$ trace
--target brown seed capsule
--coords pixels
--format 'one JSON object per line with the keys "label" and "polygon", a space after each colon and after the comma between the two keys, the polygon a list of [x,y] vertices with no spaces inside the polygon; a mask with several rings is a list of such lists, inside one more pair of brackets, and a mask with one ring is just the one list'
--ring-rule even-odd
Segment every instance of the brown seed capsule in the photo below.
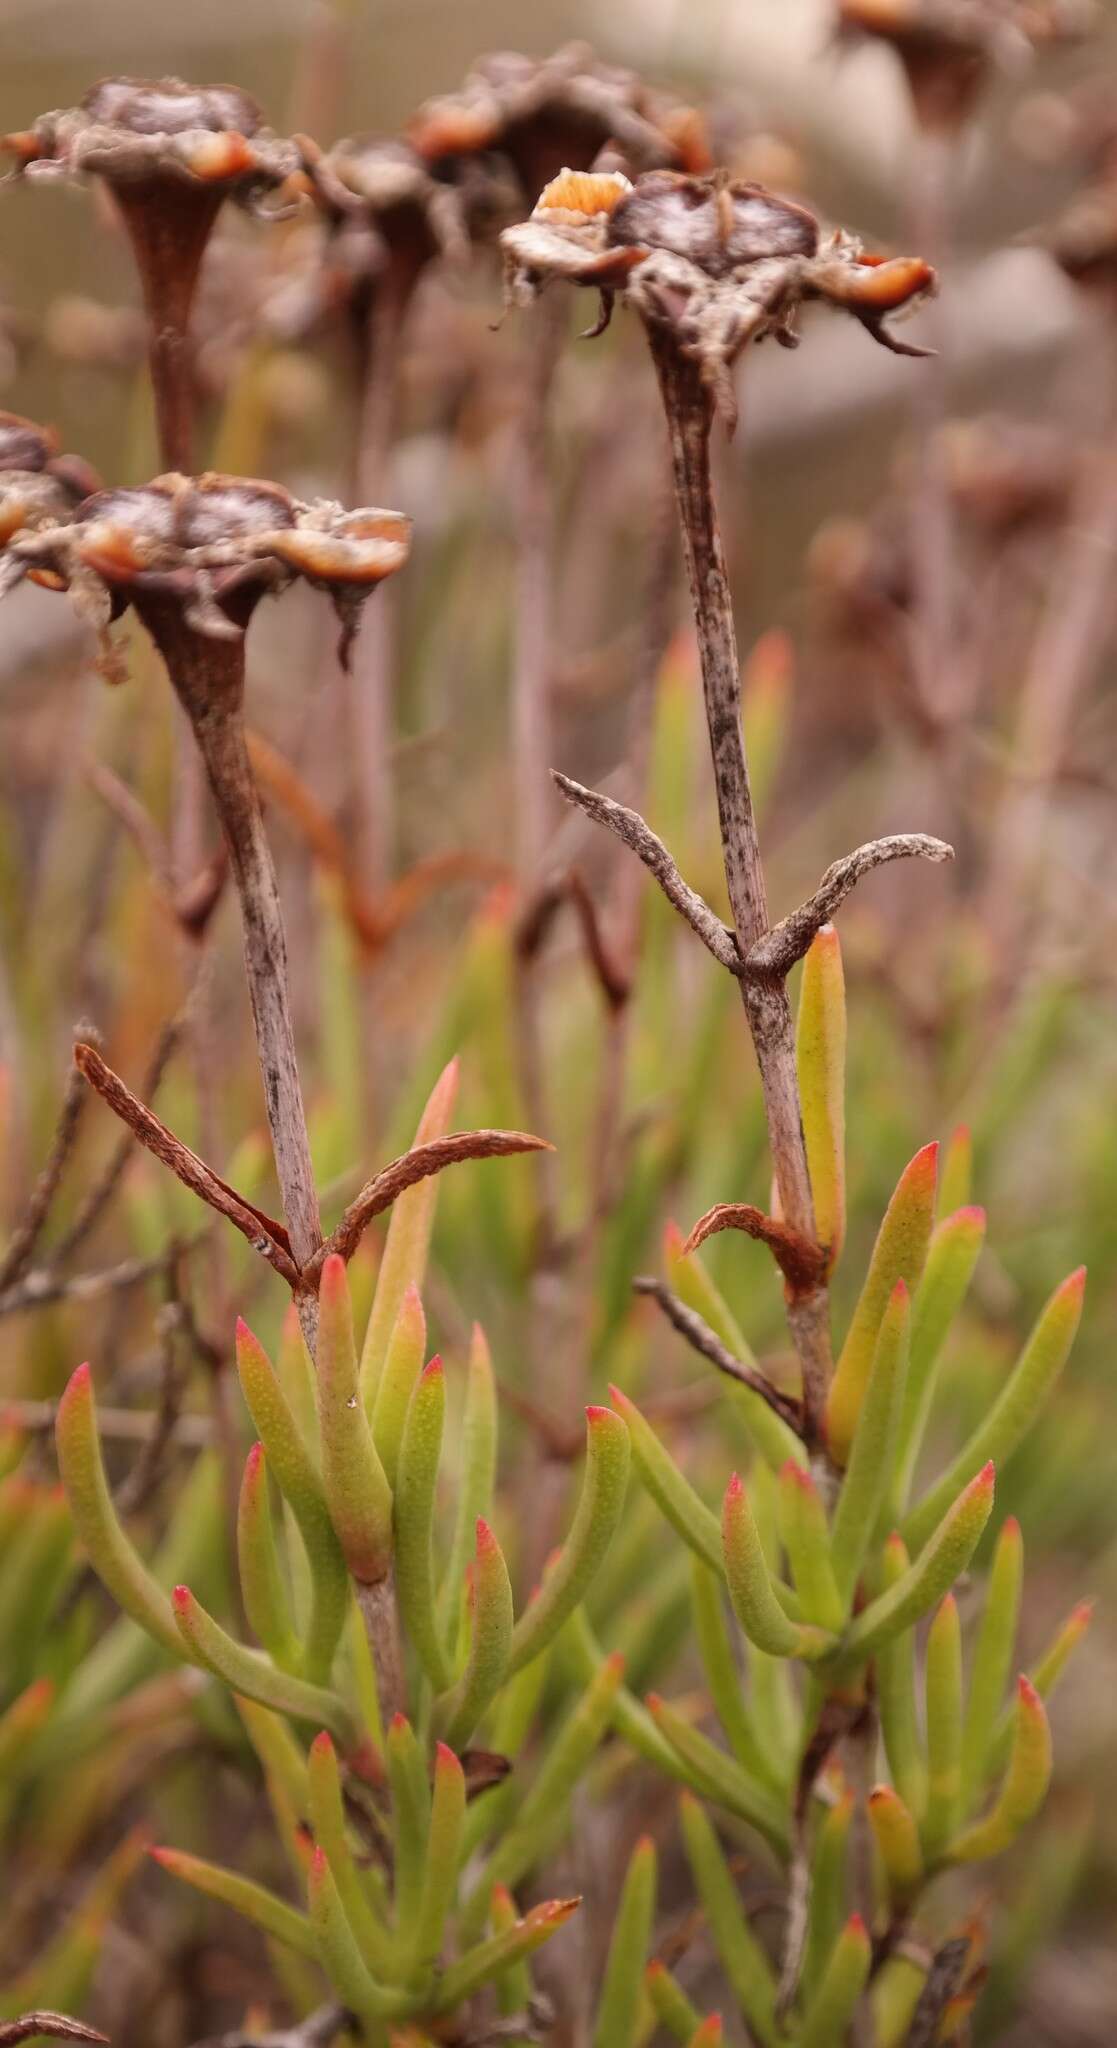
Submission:
{"label": "brown seed capsule", "polygon": [[0,591],[27,575],[47,571],[73,585],[88,605],[92,587],[102,590],[104,611],[114,616],[132,603],[150,626],[156,616],[164,633],[175,610],[191,634],[239,639],[262,595],[281,592],[299,575],[328,592],[342,622],[342,655],[347,652],[360,607],[374,585],[403,566],[410,547],[410,523],[402,514],[371,507],[348,513],[330,502],[304,503],[270,482],[208,474],[195,479],[169,473],[140,488],[96,491],[64,518],[7,533]]}
{"label": "brown seed capsule", "polygon": [[633,184],[618,176],[581,178],[566,170],[545,189],[530,219],[503,234],[506,295],[514,303],[528,302],[554,277],[600,287],[605,321],[613,297],[621,294],[649,325],[700,366],[703,378],[728,420],[734,415],[729,369],[745,344],[769,334],[793,347],[797,311],[804,301],[823,298],[852,312],[882,344],[900,353],[924,353],[897,340],[884,325],[885,315],[933,290],[934,272],[919,259],[886,259],[864,254],[856,240],[839,229],[824,239],[810,210],[753,183],[732,180],[722,171],[705,178],[659,170],[646,173]]}

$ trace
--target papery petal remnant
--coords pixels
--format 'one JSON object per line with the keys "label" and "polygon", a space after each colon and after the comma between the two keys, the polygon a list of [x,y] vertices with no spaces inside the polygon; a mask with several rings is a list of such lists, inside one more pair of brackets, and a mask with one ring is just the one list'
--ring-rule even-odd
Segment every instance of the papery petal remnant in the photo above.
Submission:
{"label": "papery petal remnant", "polygon": [[897,341],[884,324],[887,314],[916,301],[934,288],[934,272],[917,258],[884,259],[864,253],[858,240],[839,228],[823,238],[819,223],[805,206],[721,173],[703,176],[653,170],[633,182],[616,173],[579,176],[567,170],[544,189],[530,220],[504,233],[506,295],[513,303],[529,303],[553,277],[599,286],[608,301],[619,292],[652,328],[670,329],[681,351],[695,360],[726,414],[733,416],[728,371],[747,342],[772,334],[786,346],[795,346],[798,308],[809,299],[824,299],[853,313],[883,345],[902,353],[926,353]]}
{"label": "papery petal remnant", "polygon": [[131,603],[142,613],[154,602],[179,604],[186,624],[204,635],[239,638],[260,596],[284,590],[299,575],[328,593],[342,622],[342,656],[347,653],[361,604],[376,584],[403,566],[410,548],[410,521],[402,514],[374,507],[348,512],[330,500],[300,501],[276,484],[210,474],[195,479],[169,473],[140,488],[97,491],[68,512],[9,533],[0,567],[0,593],[25,575],[45,570],[88,599],[90,585],[100,586],[105,610],[115,617]]}

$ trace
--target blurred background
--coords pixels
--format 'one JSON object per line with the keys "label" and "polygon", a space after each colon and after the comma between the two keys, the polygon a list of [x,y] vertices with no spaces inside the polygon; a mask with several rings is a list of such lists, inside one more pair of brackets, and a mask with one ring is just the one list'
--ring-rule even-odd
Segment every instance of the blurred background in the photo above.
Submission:
{"label": "blurred background", "polygon": [[[896,866],[868,880],[840,918],[850,1007],[850,1239],[835,1294],[845,1316],[891,1187],[917,1145],[969,1129],[990,1244],[947,1369],[938,1451],[966,1432],[1051,1286],[1082,1259],[1091,1267],[1086,1322],[1055,1411],[1002,1477],[1027,1540],[1026,1652],[1036,1654],[1077,1599],[1102,1600],[1055,1710],[1058,1788],[1029,1852],[972,1905],[989,1919],[989,1983],[975,2042],[1087,2044],[1112,2040],[1117,1831],[1103,1792],[1117,1747],[1117,1636],[1107,1607],[1117,1573],[1117,1453],[1112,1384],[1117,1238],[1117,696],[1113,690],[1117,496],[1112,377],[1117,301],[1117,70],[1108,10],[1085,40],[999,47],[971,107],[946,136],[921,129],[898,53],[882,37],[838,38],[830,0],[621,0],[590,6],[194,0],[188,8],[0,0],[0,130],[21,130],[111,72],[237,82],[280,134],[396,136],[488,50],[542,57],[574,38],[708,114],[718,156],[888,251],[915,249],[939,265],[941,294],[897,332],[939,350],[927,364],[884,353],[854,321],[809,308],[795,356],[768,345],[739,366],[741,425],[717,450],[773,909],[782,914],[854,843],[897,829],[939,832],[956,846],[951,869]],[[407,1143],[429,1084],[449,1053],[463,1053],[462,1124],[527,1123],[557,1142],[556,1164],[472,1170],[441,1195],[431,1323],[450,1354],[481,1315],[515,1401],[510,1450],[524,1459],[622,1366],[659,1394],[699,1384],[692,1357],[630,1301],[631,1276],[660,1264],[663,1227],[721,1199],[766,1200],[766,1152],[754,1070],[731,989],[614,848],[560,808],[541,771],[551,764],[639,803],[707,899],[725,906],[680,567],[665,502],[662,433],[642,340],[621,316],[593,343],[587,294],[551,318],[504,317],[494,233],[473,235],[467,262],[426,262],[384,379],[332,268],[326,228],[303,219],[268,227],[226,206],[206,258],[195,328],[202,461],[318,495],[397,504],[416,521],[411,568],[369,611],[349,683],[338,672],[329,607],[305,590],[263,609],[249,639],[249,712],[283,888],[317,1167],[335,1202]],[[52,1136],[79,1017],[103,1031],[111,1063],[234,1183],[273,1205],[241,978],[236,911],[218,876],[196,930],[184,905],[213,866],[213,823],[180,812],[170,697],[146,643],[122,628],[127,681],[105,684],[86,631],[58,596],[25,586],[5,603],[0,638],[0,1023],[9,1224],[15,1231]],[[120,1408],[158,1395],[157,1317],[181,1296],[203,1332],[177,1407],[221,1435],[233,1307],[273,1337],[283,1307],[237,1243],[171,1270],[160,1248],[194,1242],[199,1218],[151,1160],[133,1158],[110,1184],[117,1135],[100,1104],[83,1111],[45,1241],[0,1286],[0,1390],[32,1437],[32,1483],[52,1478],[35,1420],[80,1355],[94,1355]],[[109,482],[135,482],[159,470],[132,257],[100,185],[20,181],[0,190],[0,406],[46,421]],[[6,1962],[136,1817],[183,1841],[196,1825],[197,1731],[154,1718],[64,1789],[44,1783],[9,1848],[39,1869]],[[101,2010],[119,2042],[191,2043],[244,2007],[260,1967],[215,1915],[189,1917],[146,1875],[113,1925]],[[781,1358],[780,1296],[762,1248],[719,1240],[708,1262],[756,1349]],[[577,872],[631,981],[621,1028],[587,964],[566,881]],[[212,1834],[240,1836],[259,1821],[216,1725],[204,1736],[233,1790]],[[698,1401],[678,1426],[699,1465],[720,1472],[725,1448]],[[61,1612],[91,1632],[104,1620],[87,1587],[68,1587]],[[649,1682],[671,1657],[671,1612],[648,1635]],[[150,1264],[135,1285],[104,1278],[130,1259]]]}

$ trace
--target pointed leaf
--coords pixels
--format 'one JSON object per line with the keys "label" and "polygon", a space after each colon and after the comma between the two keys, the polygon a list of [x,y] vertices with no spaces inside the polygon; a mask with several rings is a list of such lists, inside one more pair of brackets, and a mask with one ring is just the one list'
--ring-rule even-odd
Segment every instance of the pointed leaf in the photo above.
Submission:
{"label": "pointed leaf", "polygon": [[796,1051],[804,1137],[814,1210],[816,1239],[828,1253],[828,1272],[834,1271],[845,1236],[845,1092],[846,1008],[840,941],[833,925],[821,927],[804,957],[797,1026]]}
{"label": "pointed leaf", "polygon": [[780,2035],[775,2016],[776,1984],[770,1965],[749,1924],[713,1826],[698,1802],[685,1793],[679,1804],[684,1843],[698,1893],[720,1960],[749,2027],[765,2048],[774,2048]]}
{"label": "pointed leaf", "polygon": [[394,1505],[396,1588],[402,1622],[435,1691],[444,1691],[453,1680],[439,1630],[435,1596],[432,1552],[434,1507],[445,1413],[445,1376],[440,1358],[434,1358],[423,1371],[413,1391],[400,1450]]}
{"label": "pointed leaf", "polygon": [[476,1528],[476,1551],[470,1585],[471,1638],[468,1662],[460,1680],[439,1707],[449,1745],[459,1751],[469,1741],[486,1710],[498,1692],[508,1668],[513,1632],[513,1594],[503,1552],[487,1523],[479,1517]]}
{"label": "pointed leaf", "polygon": [[833,1645],[833,1639],[820,1629],[803,1626],[790,1621],[777,1598],[749,1503],[738,1474],[733,1475],[727,1489],[723,1512],[723,1546],[726,1576],[733,1608],[747,1637],[762,1650],[774,1656],[818,1657]]}
{"label": "pointed leaf", "polygon": [[303,1652],[304,1674],[317,1685],[328,1679],[349,1606],[349,1582],[344,1560],[332,1523],[319,1478],[268,1355],[242,1319],[238,1319],[236,1334],[237,1367],[243,1393],[274,1478],[289,1503],[305,1547],[312,1581],[312,1605]]}
{"label": "pointed leaf", "polygon": [[902,1525],[906,1543],[914,1553],[924,1543],[950,1501],[973,1473],[990,1459],[1002,1463],[1011,1455],[1038,1417],[1069,1356],[1081,1316],[1085,1281],[1085,1267],[1077,1269],[1052,1294],[1002,1392],[959,1454]]}
{"label": "pointed leaf", "polygon": [[270,1937],[301,1954],[315,1958],[317,1950],[312,1927],[305,1915],[265,1888],[233,1872],[181,1851],[163,1847],[150,1850],[153,1860],[170,1873],[195,1889],[229,1907],[260,1928]]}
{"label": "pointed leaf", "polygon": [[410,1399],[423,1364],[426,1342],[426,1320],[418,1290],[410,1284],[405,1290],[397,1318],[387,1344],[382,1372],[379,1377],[371,1417],[373,1440],[390,1487],[395,1488],[399,1455]]}
{"label": "pointed leaf", "polygon": [[95,1572],[120,1607],[178,1661],[187,1654],[166,1595],[143,1563],[122,1528],[111,1499],[101,1455],[90,1367],[85,1363],[73,1374],[59,1404],[56,1420],[56,1440],[60,1471],[76,1526]]}
{"label": "pointed leaf", "polygon": [[914,1623],[947,1593],[971,1560],[992,1511],[996,1468],[990,1462],[970,1481],[943,1517],[937,1530],[906,1572],[856,1616],[842,1644],[842,1656],[864,1658]]}
{"label": "pointed leaf", "polygon": [[910,1297],[905,1281],[900,1278],[893,1289],[880,1322],[870,1377],[857,1419],[845,1474],[833,1519],[831,1545],[834,1574],[844,1611],[848,1612],[892,1476],[895,1440],[909,1355]]}
{"label": "pointed leaf", "polygon": [[626,1494],[630,1456],[629,1432],[620,1416],[603,1406],[587,1407],[587,1451],[585,1473],[577,1510],[556,1564],[550,1570],[541,1591],[516,1624],[513,1634],[509,1671],[514,1673],[533,1660],[552,1639],[582,1600],[603,1561],[620,1520]]}
{"label": "pointed leaf", "polygon": [[948,1593],[934,1617],[928,1635],[926,1661],[927,1794],[921,1832],[927,1860],[934,1862],[958,1828],[961,1797],[962,1697],[961,1633],[956,1600]]}
{"label": "pointed leaf", "polygon": [[964,1722],[962,1760],[963,1812],[968,1812],[981,1790],[991,1759],[991,1752],[1012,1665],[1020,1605],[1023,1562],[1023,1548],[1019,1522],[1013,1516],[1004,1523],[995,1548],[982,1620],[975,1649]]}
{"label": "pointed leaf", "polygon": [[388,1573],[392,1550],[392,1494],[360,1399],[351,1302],[345,1262],[333,1255],[323,1265],[319,1288],[319,1330],[316,1356],[323,1481],[328,1510],[349,1571],[360,1583],[379,1584]]}
{"label": "pointed leaf", "polygon": [[826,1425],[830,1453],[838,1464],[846,1463],[870,1374],[880,1325],[897,1280],[904,1280],[910,1293],[918,1282],[925,1260],[933,1223],[938,1146],[932,1143],[918,1152],[903,1173],[891,1199],[876,1240],[868,1273],[835,1368],[827,1405]]}
{"label": "pointed leaf", "polygon": [[872,1950],[868,1932],[860,1915],[855,1914],[847,1922],[836,1944],[818,1989],[804,2013],[795,2048],[832,2048],[843,2040],[869,1976]]}
{"label": "pointed leaf", "polygon": [[1015,1728],[1007,1773],[996,1801],[988,1816],[965,1832],[949,1849],[948,1860],[953,1863],[978,1861],[1000,1854],[1012,1844],[1043,1804],[1050,1780],[1052,1764],[1050,1729],[1041,1698],[1029,1680],[1022,1675],[1018,1681]]}
{"label": "pointed leaf", "polygon": [[[438,1194],[438,1177],[432,1177],[405,1191],[394,1201],[378,1274],[375,1295],[362,1350],[360,1376],[367,1410],[373,1407],[388,1346],[408,1287],[422,1291]],[[417,1126],[413,1147],[423,1146],[447,1134],[458,1088],[459,1061],[452,1059],[436,1082]]]}
{"label": "pointed leaf", "polygon": [[257,1441],[248,1456],[238,1502],[237,1543],[240,1585],[246,1618],[253,1633],[275,1664],[289,1673],[299,1670],[302,1652],[294,1629],[276,1547],[269,1495],[266,1456],[263,1445]]}
{"label": "pointed leaf", "polygon": [[346,1919],[360,1951],[378,1977],[390,1981],[399,1962],[398,1944],[376,1912],[349,1845],[340,1774],[335,1747],[327,1732],[322,1730],[311,1745],[308,1761],[308,1810],[315,1843],[326,1855]]}
{"label": "pointed leaf", "polygon": [[645,1836],[636,1844],[626,1874],[615,1919],[593,2038],[594,2048],[637,2048],[645,1965],[656,1905],[657,1860],[654,1842]]}
{"label": "pointed leaf", "polygon": [[355,1734],[348,1711],[336,1693],[276,1669],[267,1658],[234,1641],[206,1611],[186,1586],[175,1587],[171,1603],[175,1621],[191,1660],[225,1681],[235,1691],[277,1712],[329,1727],[347,1747],[355,1746]]}

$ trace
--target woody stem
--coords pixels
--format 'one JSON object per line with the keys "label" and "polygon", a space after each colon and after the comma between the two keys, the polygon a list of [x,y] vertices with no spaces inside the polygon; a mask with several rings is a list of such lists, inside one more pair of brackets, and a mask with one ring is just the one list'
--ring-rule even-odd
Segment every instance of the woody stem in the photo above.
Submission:
{"label": "woody stem", "polygon": [[[201,634],[184,623],[174,602],[148,602],[143,611],[166,661],[174,688],[190,721],[227,842],[241,909],[246,976],[277,1173],[295,1264],[304,1266],[322,1242],[318,1205],[294,1041],[285,932],[274,865],[246,745],[243,714],[244,654],[243,639],[224,640]],[[312,1294],[299,1302],[309,1343],[316,1325],[316,1299]]]}
{"label": "woody stem", "polygon": [[[648,334],[668,424],[676,492],[699,649],[727,887],[740,951],[744,955],[771,928],[740,715],[740,675],[730,588],[712,490],[709,444],[714,405],[697,367],[661,327],[649,324]],[[815,1236],[814,1212],[802,1126],[791,1011],[783,973],[748,973],[741,975],[739,985],[760,1072],[774,1170],[784,1222],[809,1240]],[[831,1367],[827,1293],[823,1285],[789,1297],[788,1317],[802,1368],[805,1432],[808,1442],[818,1442]]]}

